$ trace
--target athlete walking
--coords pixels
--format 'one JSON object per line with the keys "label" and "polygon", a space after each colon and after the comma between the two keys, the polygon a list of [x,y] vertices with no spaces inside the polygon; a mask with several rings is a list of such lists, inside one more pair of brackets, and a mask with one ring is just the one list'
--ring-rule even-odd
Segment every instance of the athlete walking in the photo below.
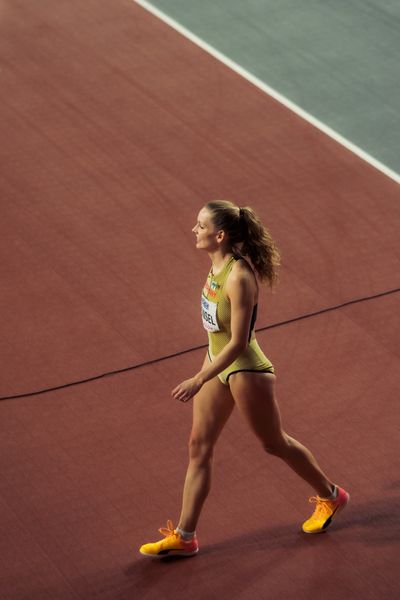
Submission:
{"label": "athlete walking", "polygon": [[196,535],[196,527],[203,505],[211,486],[213,451],[218,438],[233,409],[237,407],[267,452],[282,459],[315,490],[317,495],[309,499],[317,505],[312,515],[302,526],[304,533],[319,533],[325,531],[336,514],[345,507],[350,495],[332,482],[322,470],[309,450],[283,430],[274,390],[276,378],[273,365],[260,349],[255,337],[255,326],[259,288],[257,279],[275,284],[279,264],[279,252],[268,231],[250,207],[241,208],[228,201],[213,201],[205,205],[200,211],[193,231],[196,237],[196,247],[208,253],[212,264],[202,295],[201,306],[203,325],[208,333],[209,347],[201,370],[193,377],[180,383],[172,392],[173,398],[185,403],[193,397],[193,423],[189,446],[189,462],[183,492],[182,509],[177,529],[169,520],[166,527],[159,530],[165,537],[160,541],[143,545],[140,549],[141,554],[152,557],[171,555],[192,556],[198,552],[199,547]]}

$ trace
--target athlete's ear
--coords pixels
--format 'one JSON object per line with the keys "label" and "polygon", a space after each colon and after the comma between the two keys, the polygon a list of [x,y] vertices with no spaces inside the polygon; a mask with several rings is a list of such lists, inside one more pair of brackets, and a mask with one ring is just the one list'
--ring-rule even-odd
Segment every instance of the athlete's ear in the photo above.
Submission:
{"label": "athlete's ear", "polygon": [[219,230],[217,233],[217,240],[220,244],[225,238],[225,234],[224,230]]}

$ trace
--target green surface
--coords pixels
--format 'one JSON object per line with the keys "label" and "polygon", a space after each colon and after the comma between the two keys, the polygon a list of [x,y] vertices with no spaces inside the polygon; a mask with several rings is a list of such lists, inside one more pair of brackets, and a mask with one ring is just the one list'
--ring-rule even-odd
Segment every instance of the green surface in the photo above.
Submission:
{"label": "green surface", "polygon": [[392,169],[400,174],[400,0],[241,0],[155,0],[151,3],[279,92]]}

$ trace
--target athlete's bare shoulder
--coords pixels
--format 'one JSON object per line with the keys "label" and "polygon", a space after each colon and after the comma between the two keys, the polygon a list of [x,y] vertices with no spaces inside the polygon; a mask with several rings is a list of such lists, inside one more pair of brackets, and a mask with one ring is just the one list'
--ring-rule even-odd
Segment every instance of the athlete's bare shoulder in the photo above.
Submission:
{"label": "athlete's bare shoulder", "polygon": [[239,278],[244,277],[249,278],[254,280],[255,277],[253,269],[247,260],[243,257],[238,257],[234,264],[231,273],[234,279],[235,276]]}
{"label": "athlete's bare shoulder", "polygon": [[248,290],[257,291],[257,285],[255,275],[253,270],[251,266],[246,259],[241,257],[236,260],[228,277],[227,282],[227,291],[229,296],[229,291],[232,287],[241,286],[245,286]]}

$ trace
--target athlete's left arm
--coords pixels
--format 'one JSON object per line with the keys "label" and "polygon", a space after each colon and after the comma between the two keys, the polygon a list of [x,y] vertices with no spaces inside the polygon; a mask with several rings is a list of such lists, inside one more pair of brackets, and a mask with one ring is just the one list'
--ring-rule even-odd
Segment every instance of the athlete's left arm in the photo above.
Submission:
{"label": "athlete's left arm", "polygon": [[225,286],[225,290],[230,301],[231,307],[231,339],[213,361],[192,378],[183,382],[171,392],[174,398],[185,402],[198,392],[204,383],[217,375],[230,365],[247,347],[254,302],[255,289],[254,276],[243,268],[232,270]]}
{"label": "athlete's left arm", "polygon": [[239,269],[234,269],[226,283],[226,292],[231,304],[231,342],[240,348],[240,353],[247,348],[255,298],[256,286],[254,276],[247,268],[242,267]]}

